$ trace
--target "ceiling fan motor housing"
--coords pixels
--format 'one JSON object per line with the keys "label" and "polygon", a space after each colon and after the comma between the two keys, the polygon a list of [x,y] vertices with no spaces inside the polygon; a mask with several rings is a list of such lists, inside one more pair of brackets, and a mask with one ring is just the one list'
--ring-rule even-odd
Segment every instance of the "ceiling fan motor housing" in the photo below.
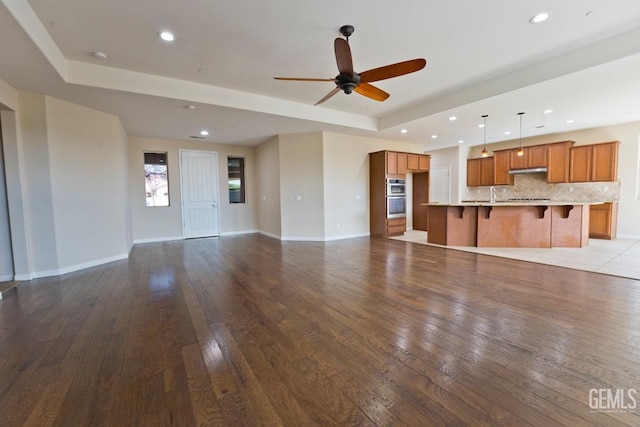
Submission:
{"label": "ceiling fan motor housing", "polygon": [[351,76],[344,74],[339,74],[336,78],[336,84],[340,89],[344,91],[345,94],[351,94],[356,87],[360,84],[360,76],[356,73]]}

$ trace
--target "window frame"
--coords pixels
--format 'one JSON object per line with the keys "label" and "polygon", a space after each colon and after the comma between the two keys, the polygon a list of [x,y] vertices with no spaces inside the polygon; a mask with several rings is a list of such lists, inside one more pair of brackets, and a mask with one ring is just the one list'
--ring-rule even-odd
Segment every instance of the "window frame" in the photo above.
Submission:
{"label": "window frame", "polygon": [[[170,187],[169,178],[168,152],[164,151],[159,151],[145,150],[143,153],[143,161],[145,202],[145,207],[150,208],[154,208],[171,207]],[[149,204],[149,197],[154,199],[158,198],[148,194],[151,179],[149,178],[149,174],[154,173],[149,170],[150,165],[151,167],[158,166],[164,166],[166,171],[154,174],[164,176],[164,180],[166,183],[166,204]],[[157,191],[165,185],[161,185],[155,190]]]}
{"label": "window frame", "polygon": [[[227,158],[227,187],[229,200],[229,204],[247,204],[246,189],[246,157],[242,156],[233,156],[229,155]],[[232,180],[240,180],[239,191],[239,201],[234,201],[235,197],[232,196]],[[240,162],[239,168],[238,172],[232,171],[231,160],[237,160]]]}

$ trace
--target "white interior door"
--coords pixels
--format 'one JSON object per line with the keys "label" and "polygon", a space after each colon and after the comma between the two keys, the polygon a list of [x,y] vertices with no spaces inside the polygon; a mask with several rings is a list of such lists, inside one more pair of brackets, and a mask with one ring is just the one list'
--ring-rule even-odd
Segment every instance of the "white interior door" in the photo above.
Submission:
{"label": "white interior door", "polygon": [[450,203],[450,166],[439,167],[431,168],[429,172],[430,174],[430,187],[429,192],[430,202],[446,203]]}
{"label": "white interior door", "polygon": [[218,179],[218,157],[216,152],[202,151],[180,150],[180,166],[182,201],[183,233],[184,238],[219,236],[219,202]]}

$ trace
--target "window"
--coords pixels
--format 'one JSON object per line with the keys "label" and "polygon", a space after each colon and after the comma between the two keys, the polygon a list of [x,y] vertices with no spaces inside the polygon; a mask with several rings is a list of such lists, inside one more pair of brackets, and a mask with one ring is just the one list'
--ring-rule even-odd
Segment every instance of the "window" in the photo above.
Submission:
{"label": "window", "polygon": [[146,198],[146,206],[150,207],[169,206],[168,168],[167,161],[167,152],[144,152],[144,159],[145,186]]}
{"label": "window", "polygon": [[245,159],[240,157],[228,157],[228,175],[229,197],[230,203],[246,203],[245,192]]}

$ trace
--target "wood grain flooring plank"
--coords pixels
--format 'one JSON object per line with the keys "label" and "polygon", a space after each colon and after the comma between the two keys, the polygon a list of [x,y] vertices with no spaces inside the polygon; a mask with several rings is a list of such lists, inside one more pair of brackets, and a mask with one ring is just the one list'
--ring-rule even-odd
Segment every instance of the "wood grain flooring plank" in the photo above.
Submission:
{"label": "wood grain flooring plank", "polygon": [[427,425],[550,426],[555,425],[640,426],[640,409],[600,411],[589,408],[589,389],[636,390],[640,381],[640,281],[385,239],[357,238],[326,242],[284,242],[257,234],[134,245],[129,259],[60,276],[24,282],[13,295],[0,303],[0,426],[24,425],[159,426],[230,425]]}

